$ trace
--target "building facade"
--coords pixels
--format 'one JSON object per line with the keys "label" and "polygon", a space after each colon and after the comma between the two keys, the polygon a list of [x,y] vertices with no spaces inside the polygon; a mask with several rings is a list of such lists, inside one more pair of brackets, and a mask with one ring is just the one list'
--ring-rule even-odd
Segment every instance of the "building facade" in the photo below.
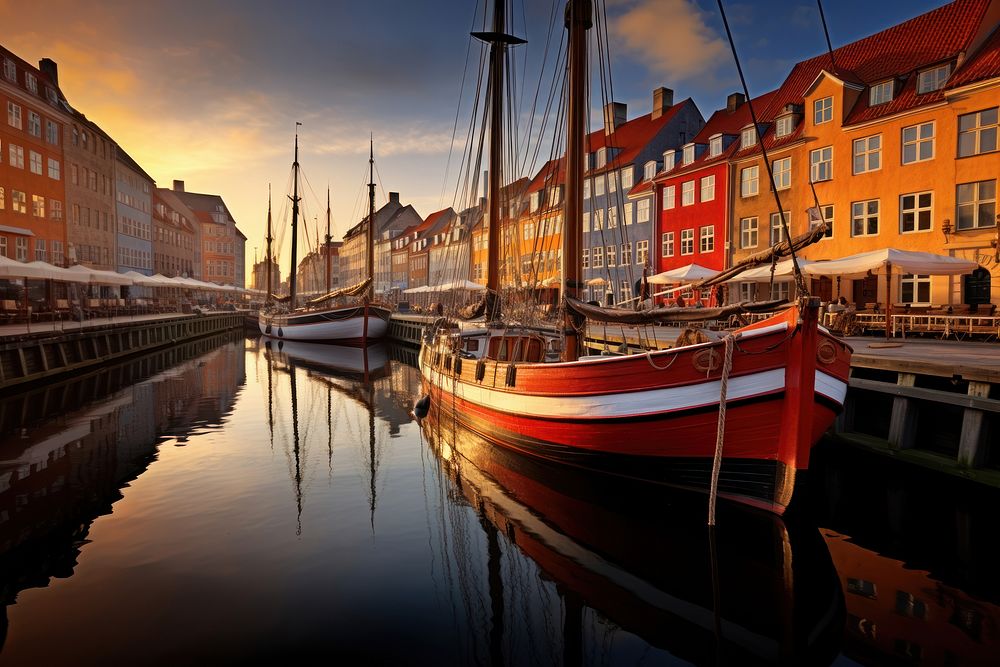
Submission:
{"label": "building facade", "polygon": [[200,240],[200,227],[195,214],[168,189],[156,188],[153,193],[153,209],[152,213],[153,235],[153,264],[154,272],[169,277],[195,277],[195,252]]}
{"label": "building facade", "polygon": [[100,269],[115,270],[117,266],[116,244],[117,232],[116,180],[117,146],[106,133],[80,113],[75,112],[64,127],[63,142],[65,158],[66,208],[69,218],[67,226],[67,254],[71,261]]}
{"label": "building facade", "polygon": [[153,275],[152,226],[152,192],[155,186],[153,179],[119,146],[115,153],[116,191],[116,271],[123,272],[134,271],[146,275]]}
{"label": "building facade", "polygon": [[195,213],[201,232],[201,279],[206,281],[243,287],[244,273],[245,246],[246,238],[238,228],[221,195],[187,192],[183,180],[174,180],[172,194]]}

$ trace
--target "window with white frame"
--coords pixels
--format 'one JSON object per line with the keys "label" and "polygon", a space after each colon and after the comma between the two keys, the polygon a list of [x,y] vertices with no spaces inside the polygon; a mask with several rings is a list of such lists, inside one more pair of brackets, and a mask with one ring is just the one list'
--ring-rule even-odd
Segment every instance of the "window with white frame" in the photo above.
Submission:
{"label": "window with white frame", "polygon": [[589,248],[585,248],[582,252],[582,269],[589,269],[590,259],[590,252]]}
{"label": "window with white frame", "polygon": [[741,197],[744,198],[757,195],[759,191],[759,166],[755,165],[741,170]]}
{"label": "window with white frame", "polygon": [[903,274],[900,279],[900,300],[903,303],[920,304],[929,304],[931,300],[931,277],[926,275]]}
{"label": "window with white frame", "polygon": [[604,249],[601,245],[596,247],[594,247],[592,256],[593,258],[593,268],[604,268]]}
{"label": "window with white frame", "polygon": [[723,137],[720,133],[709,138],[709,153],[710,157],[716,157],[722,154]]}
{"label": "window with white frame", "polygon": [[832,96],[814,100],[814,124],[816,125],[828,122],[832,119],[833,98]]}
{"label": "window with white frame", "polygon": [[675,206],[675,185],[671,185],[664,188],[663,205],[663,210],[673,209]]}
{"label": "window with white frame", "polygon": [[740,302],[756,301],[757,284],[754,282],[741,282],[739,285]]}
{"label": "window with white frame", "polygon": [[996,151],[997,147],[998,123],[998,111],[1000,107],[995,107],[968,114],[960,115],[958,121],[958,157],[966,157]]}
{"label": "window with white frame", "polygon": [[740,148],[744,149],[754,145],[757,143],[757,132],[755,127],[752,126],[744,128],[741,133],[741,143]]}
{"label": "window with white frame", "polygon": [[934,155],[934,144],[935,126],[934,121],[928,122],[902,128],[902,138],[901,159],[903,165],[932,159]]}
{"label": "window with white frame", "polygon": [[34,151],[29,151],[29,168],[32,173],[39,175],[43,174],[43,163],[41,154]]}
{"label": "window with white frame", "polygon": [[604,209],[597,209],[593,211],[593,230],[600,230],[604,228]]}
{"label": "window with white frame", "polygon": [[27,88],[30,92],[34,94],[38,94],[38,90],[37,79],[33,74],[29,72],[25,72],[25,84]]}
{"label": "window with white frame", "polygon": [[623,191],[629,190],[633,187],[634,181],[633,171],[631,167],[629,167],[622,170],[620,174],[620,180]]}
{"label": "window with white frame", "polygon": [[663,168],[665,172],[673,169],[676,165],[676,151],[673,149],[663,152],[663,160],[664,164]]}
{"label": "window with white frame", "polygon": [[872,85],[870,89],[869,102],[870,107],[890,102],[893,98],[894,90],[894,80],[889,80]]}
{"label": "window with white frame", "polygon": [[60,171],[60,162],[57,160],[48,157],[48,176],[55,180],[60,180],[61,176]]}
{"label": "window with white frame", "polygon": [[776,119],[775,130],[775,137],[783,137],[791,134],[794,128],[794,119],[792,115],[786,115]]}
{"label": "window with white frame", "polygon": [[881,135],[873,135],[873,136],[856,139],[853,143],[853,174],[859,174],[877,170],[881,168]]}
{"label": "window with white frame", "polygon": [[649,258],[649,240],[637,241],[636,248],[636,264],[640,266],[644,266],[648,264]]}
{"label": "window with white frame", "polygon": [[28,258],[28,240],[24,237],[17,237],[15,240],[15,259],[18,261],[26,262]]}
{"label": "window with white frame", "polygon": [[789,211],[784,211],[784,223],[782,221],[782,216],[777,213],[771,213],[770,216],[769,242],[772,246],[786,238],[784,231],[784,225],[790,223]]}
{"label": "window with white frame", "polygon": [[828,146],[810,151],[810,177],[812,183],[830,180],[832,177],[832,146]]}
{"label": "window with white frame", "polygon": [[8,245],[6,236],[0,236],[0,256],[8,257]]}
{"label": "window with white frame", "polygon": [[634,207],[632,202],[628,202],[624,204],[623,213],[624,218],[622,223],[625,225],[629,225],[633,224],[634,220],[633,215],[633,209]]}
{"label": "window with white frame", "polygon": [[591,195],[591,179],[584,179],[583,186],[583,199],[589,199]]}
{"label": "window with white frame", "polygon": [[700,178],[700,201],[704,202],[715,200],[715,175],[710,175]]}
{"label": "window with white frame", "polygon": [[594,178],[594,195],[596,196],[605,195],[605,183],[603,175],[599,175]]}
{"label": "window with white frame", "polygon": [[950,74],[951,70],[950,64],[944,64],[929,69],[923,70],[918,73],[917,84],[917,94],[923,94],[935,91],[943,88]]}
{"label": "window with white frame", "polygon": [[758,217],[748,217],[740,220],[740,245],[741,249],[754,248],[758,246]]}
{"label": "window with white frame", "polygon": [[822,238],[825,239],[833,238],[834,224],[834,205],[821,205],[820,208],[824,223],[826,224],[826,230]]}
{"label": "window with white frame", "polygon": [[852,202],[851,229],[851,237],[857,237],[878,235],[879,231],[879,215],[880,203],[878,199]]}
{"label": "window with white frame", "polygon": [[609,229],[618,228],[618,210],[616,206],[612,205],[608,210],[607,215],[607,228]]}
{"label": "window with white frame", "polygon": [[632,244],[630,241],[629,243],[621,244],[621,265],[624,266],[630,265],[632,262]]}
{"label": "window with white frame", "polygon": [[681,255],[692,255],[694,252],[694,229],[692,228],[681,230]]}
{"label": "window with white frame", "polygon": [[675,253],[675,249],[674,232],[666,232],[661,234],[661,255],[664,257],[672,257]]}
{"label": "window with white frame", "polygon": [[625,302],[631,299],[631,289],[628,281],[623,279],[620,283],[619,298],[621,302]]}
{"label": "window with white frame", "polygon": [[589,211],[582,214],[582,224],[584,232],[589,232],[591,228],[591,214]]}
{"label": "window with white frame", "polygon": [[52,121],[46,121],[46,139],[49,144],[58,145],[59,141],[59,126]]}
{"label": "window with white frame", "polygon": [[789,300],[790,294],[791,281],[785,280],[780,281],[774,281],[770,286],[770,300]]}
{"label": "window with white frame", "polygon": [[21,107],[8,100],[7,108],[8,106],[8,124],[17,129],[22,129],[22,124]]}
{"label": "window with white frame", "polygon": [[60,200],[50,199],[49,204],[50,218],[54,220],[62,220],[63,216],[63,212],[62,203]]}
{"label": "window with white frame", "polygon": [[607,161],[607,150],[604,146],[596,151],[596,164],[595,168],[601,168],[605,166]]}
{"label": "window with white frame", "polygon": [[636,211],[636,219],[637,223],[645,223],[650,221],[650,199],[642,199],[637,202]]}
{"label": "window with white frame", "polygon": [[9,160],[9,165],[22,169],[24,168],[24,152],[23,147],[17,146],[13,144],[8,144]]}
{"label": "window with white frame", "polygon": [[644,169],[644,180],[651,180],[655,176],[657,163],[654,161],[650,161],[645,164]]}
{"label": "window with white frame", "polygon": [[[64,262],[63,245],[61,241],[53,240],[52,242],[51,259],[51,263],[57,266],[61,266]],[[105,263],[107,263],[107,248],[103,248],[105,255]]]}
{"label": "window with white frame", "polygon": [[699,242],[699,249],[701,253],[709,253],[714,252],[715,247],[714,238],[714,225],[706,225],[700,227]]}
{"label": "window with white frame", "polygon": [[687,206],[692,205],[695,201],[695,183],[693,180],[682,183],[682,206]]}
{"label": "window with white frame", "polygon": [[548,192],[548,205],[551,207],[556,206],[560,203],[561,197],[561,186],[552,186]]}
{"label": "window with white frame", "polygon": [[683,164],[687,165],[692,163],[694,161],[695,153],[695,146],[692,142],[683,147]]}
{"label": "window with white frame", "polygon": [[992,227],[996,226],[996,193],[997,179],[961,184],[957,186],[956,198],[957,208],[957,230],[963,230]]}
{"label": "window with white frame", "polygon": [[789,189],[791,185],[791,157],[774,160],[772,168],[775,190]]}
{"label": "window with white frame", "polygon": [[535,192],[530,195],[530,211],[534,212],[538,210],[540,205],[540,192]]}
{"label": "window with white frame", "polygon": [[46,240],[44,239],[36,238],[34,242],[34,250],[35,260],[44,262],[47,258]]}
{"label": "window with white frame", "polygon": [[613,245],[607,245],[606,248],[606,252],[607,258],[606,262],[608,267],[612,267],[616,266],[617,248]]}
{"label": "window with white frame", "polygon": [[4,58],[4,74],[7,79],[11,81],[16,81],[16,66],[14,62],[8,58]]}
{"label": "window with white frame", "polygon": [[931,191],[900,195],[900,233],[930,231],[932,227],[933,195]]}
{"label": "window with white frame", "polygon": [[617,192],[618,188],[617,186],[618,172],[608,172],[604,175],[607,181],[608,188],[608,192],[611,193]]}
{"label": "window with white frame", "polygon": [[40,115],[33,111],[28,111],[28,132],[33,136],[41,138],[42,126]]}
{"label": "window with white frame", "polygon": [[535,236],[535,225],[530,222],[522,226],[522,236],[523,240],[527,241],[532,240]]}

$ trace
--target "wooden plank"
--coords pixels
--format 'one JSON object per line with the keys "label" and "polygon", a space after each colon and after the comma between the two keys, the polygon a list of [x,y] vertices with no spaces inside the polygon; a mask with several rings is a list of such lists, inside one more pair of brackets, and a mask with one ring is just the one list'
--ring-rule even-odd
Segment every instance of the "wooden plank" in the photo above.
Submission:
{"label": "wooden plank", "polygon": [[[985,426],[984,422],[985,414],[981,409],[966,408],[963,417],[963,423],[960,437],[958,459],[959,464],[971,468],[981,467],[985,463],[987,456],[987,447],[984,435]],[[971,396],[988,399],[991,387],[988,383],[971,382],[967,392]]]}
{"label": "wooden plank", "polygon": [[968,408],[973,408],[989,412],[1000,412],[1000,400],[925,388],[904,386],[896,384],[852,377],[849,381],[849,387],[857,389],[861,389],[894,395],[948,404]]}
{"label": "wooden plank", "polygon": [[[893,401],[888,440],[891,447],[897,449],[910,449],[914,447],[915,443],[916,417],[916,407],[908,396],[896,395]],[[901,387],[914,388],[916,375],[909,373],[899,373],[897,385]]]}

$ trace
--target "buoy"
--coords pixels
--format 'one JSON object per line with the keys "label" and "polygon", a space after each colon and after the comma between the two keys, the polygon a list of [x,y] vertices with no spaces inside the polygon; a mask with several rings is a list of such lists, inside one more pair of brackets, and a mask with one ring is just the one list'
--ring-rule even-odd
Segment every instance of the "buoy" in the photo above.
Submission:
{"label": "buoy", "polygon": [[430,395],[425,395],[415,402],[412,412],[417,419],[421,419],[428,414],[430,406]]}

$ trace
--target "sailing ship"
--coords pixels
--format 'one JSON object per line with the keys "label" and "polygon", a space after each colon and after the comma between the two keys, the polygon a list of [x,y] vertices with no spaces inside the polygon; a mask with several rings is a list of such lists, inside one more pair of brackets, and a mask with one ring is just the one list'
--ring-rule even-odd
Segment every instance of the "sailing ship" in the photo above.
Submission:
{"label": "sailing ship", "polygon": [[[298,191],[299,182],[298,133],[296,128],[293,167],[292,224],[289,294],[287,298],[274,298],[270,289],[270,259],[267,264],[268,278],[267,302],[276,304],[262,310],[258,317],[258,326],[263,335],[276,339],[358,346],[365,346],[384,337],[388,330],[389,308],[374,301],[373,285],[374,267],[374,170],[373,145],[370,145],[369,214],[367,224],[366,250],[367,258],[367,278],[360,283],[350,287],[331,291],[330,250],[330,214],[328,197],[326,247],[326,293],[308,301],[301,307],[297,306],[296,282],[297,260],[297,230],[300,197]],[[267,256],[271,258],[271,219],[269,206],[267,245]],[[344,299],[350,299],[348,304],[336,303]],[[282,302],[287,303],[287,309],[279,306]]]}
{"label": "sailing ship", "polygon": [[[500,307],[499,202],[489,197],[487,292],[477,312],[485,315],[485,327],[464,330],[447,321],[426,332],[418,363],[431,402],[451,405],[460,424],[501,446],[567,465],[590,468],[615,475],[709,492],[712,499],[725,497],[782,515],[791,502],[797,474],[808,468],[811,449],[842,409],[847,387],[851,348],[818,326],[819,299],[806,296],[768,318],[714,340],[633,355],[581,355],[586,320],[640,324],[662,319],[709,320],[751,310],[776,311],[776,303],[695,309],[663,308],[645,311],[599,308],[579,301],[580,277],[587,77],[587,36],[593,13],[590,0],[568,0],[566,9],[567,49],[566,147],[562,247],[562,331],[555,332],[503,321]],[[504,33],[503,1],[495,3],[493,32],[474,34],[490,44],[490,193],[500,193],[505,48],[522,41]],[[773,253],[790,254],[803,239],[787,239]]]}

